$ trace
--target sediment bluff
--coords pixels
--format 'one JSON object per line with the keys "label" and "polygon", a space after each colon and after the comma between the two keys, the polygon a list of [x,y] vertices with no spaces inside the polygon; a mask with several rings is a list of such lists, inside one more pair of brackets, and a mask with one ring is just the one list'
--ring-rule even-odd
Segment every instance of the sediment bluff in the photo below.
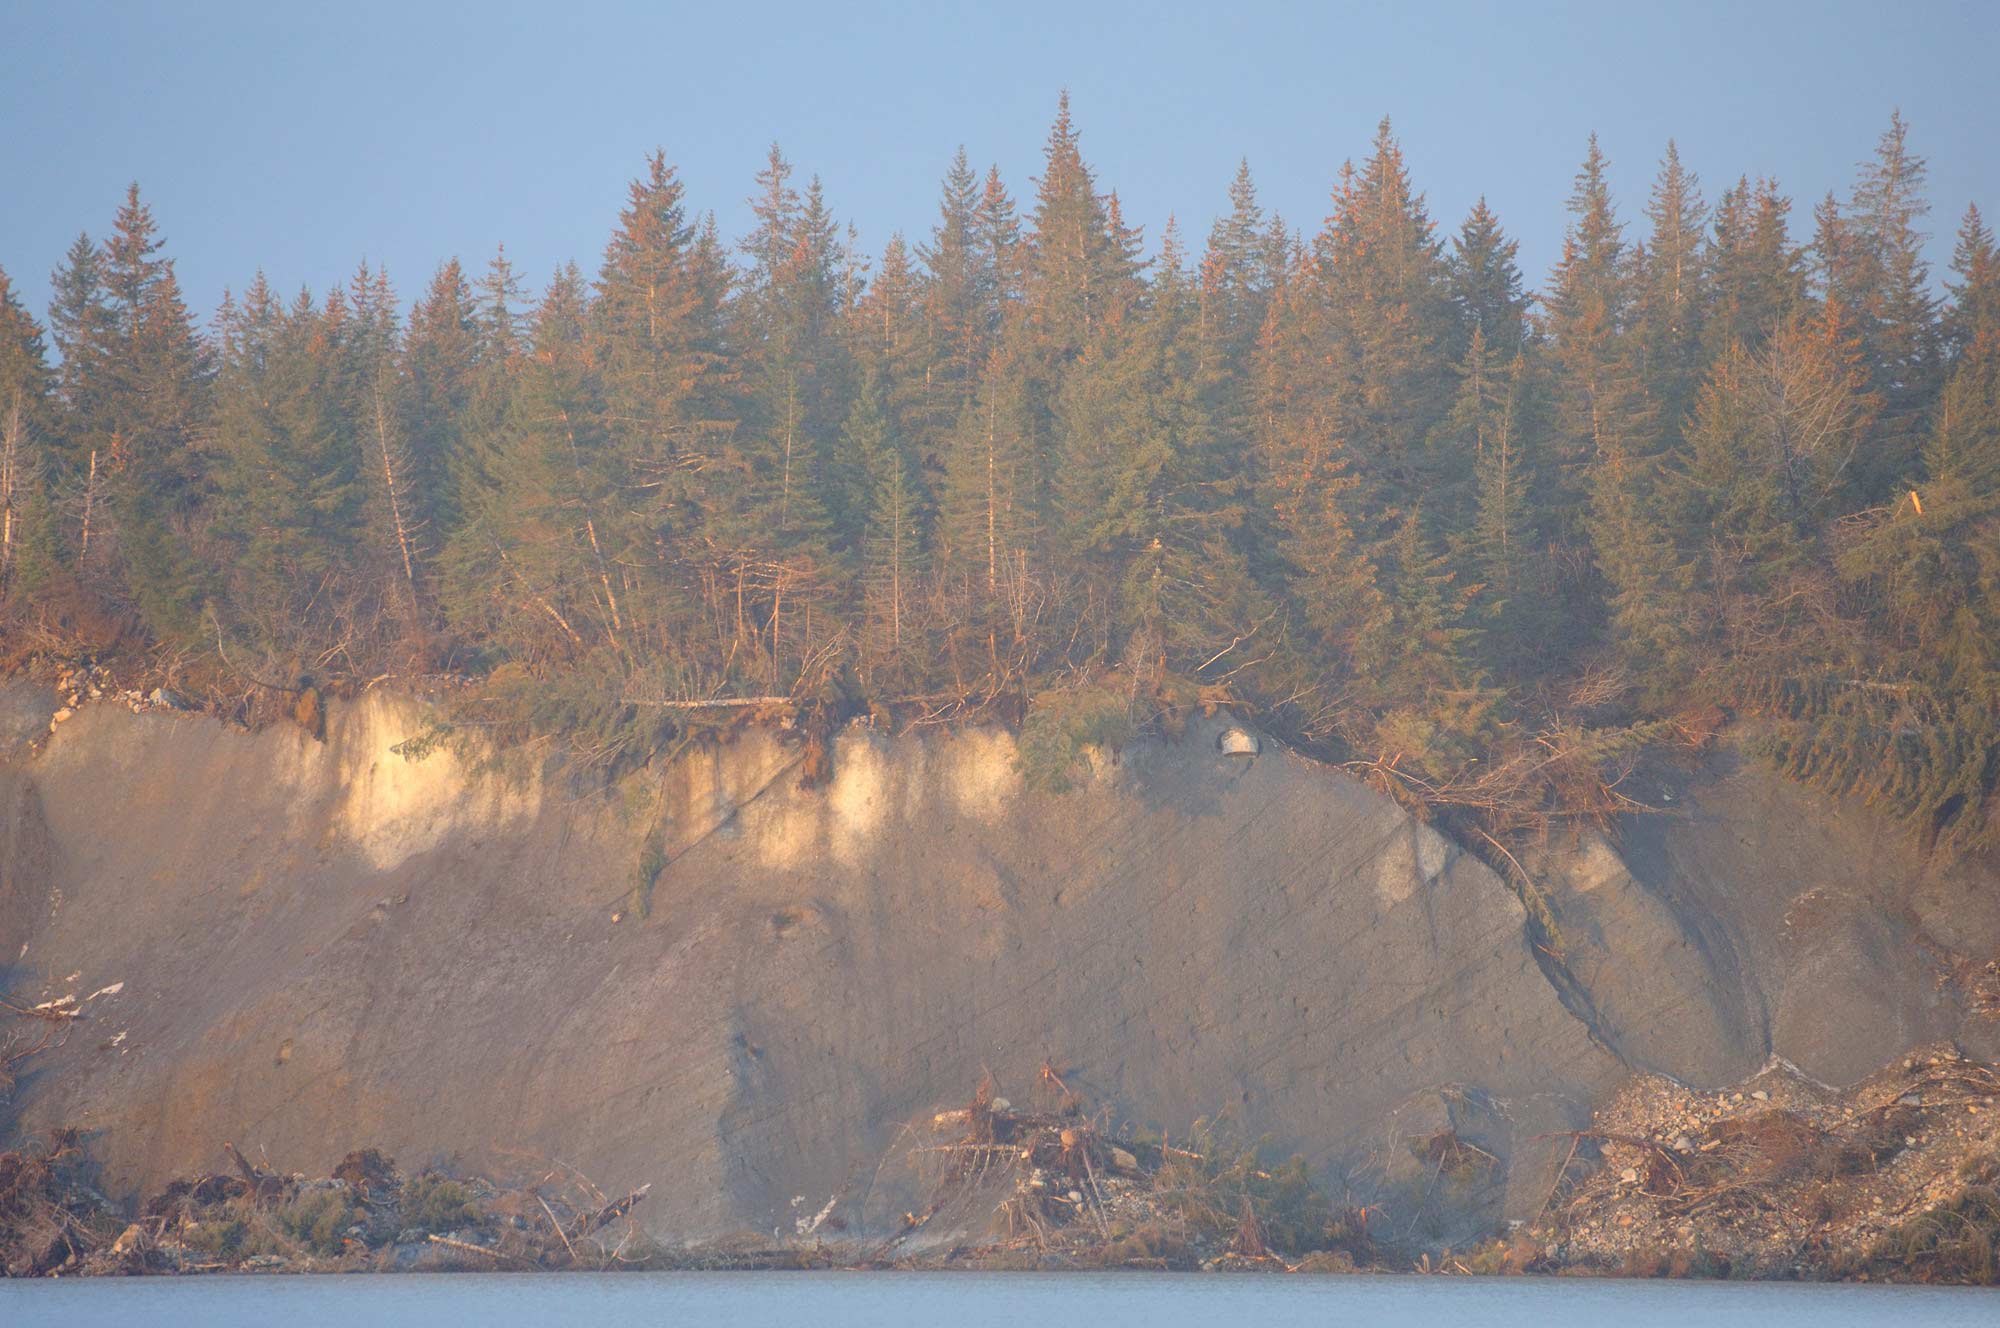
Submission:
{"label": "sediment bluff", "polygon": [[[1556,1146],[1535,1136],[1576,1126],[1635,1067],[1720,1084],[1784,1057],[1815,1077],[1859,1076],[1909,1044],[1950,1036],[1991,1057],[1995,1042],[1967,975],[2000,950],[2000,894],[1989,866],[1926,869],[1887,832],[1727,758],[1658,792],[1676,808],[1619,836],[1556,841],[1540,855],[1564,931],[1561,960],[1532,947],[1518,899],[1488,868],[1362,785],[1267,742],[1255,758],[1219,754],[1214,723],[1133,747],[1060,798],[1022,790],[1005,734],[840,735],[832,785],[801,791],[794,751],[757,732],[585,795],[542,781],[475,777],[445,752],[410,762],[389,749],[424,726],[420,703],[376,694],[334,708],[324,744],[286,726],[252,734],[197,716],[89,704],[49,735],[50,693],[0,686],[0,989],[37,1002],[74,994],[85,1014],[18,1085],[0,1127],[86,1126],[114,1194],[217,1164],[224,1138],[284,1169],[322,1173],[348,1148],[378,1145],[411,1165],[573,1166],[611,1191],[652,1183],[646,1219],[663,1236],[785,1229],[832,1198],[851,1231],[894,1224],[913,1180],[894,1157],[903,1127],[992,1073],[1002,1093],[1026,1098],[1045,1060],[1095,1103],[1174,1133],[1215,1112],[1306,1156],[1338,1192],[1398,1206],[1424,1186],[1408,1142],[1449,1126],[1501,1160],[1492,1181],[1459,1196],[1442,1238],[1533,1210],[1545,1196]],[[648,843],[666,852],[643,919],[630,897]]]}

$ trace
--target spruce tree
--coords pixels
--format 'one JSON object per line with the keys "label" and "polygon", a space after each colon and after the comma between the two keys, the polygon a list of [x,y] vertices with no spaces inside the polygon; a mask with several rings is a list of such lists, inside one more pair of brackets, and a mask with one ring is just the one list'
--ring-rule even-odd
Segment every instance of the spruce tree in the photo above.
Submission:
{"label": "spruce tree", "polygon": [[224,331],[215,434],[222,490],[219,530],[232,549],[227,571],[228,631],[275,661],[307,656],[320,631],[338,618],[329,609],[349,604],[363,589],[347,580],[364,513],[362,457],[349,407],[354,401],[346,342],[351,326],[344,300],[335,296],[323,308],[303,291],[288,308],[280,304],[260,273],[245,293],[241,311]]}
{"label": "spruce tree", "polygon": [[933,349],[928,341],[924,303],[927,284],[913,264],[903,237],[897,232],[885,247],[879,269],[846,319],[853,372],[858,384],[872,374],[880,374],[888,408],[900,419],[921,464],[936,465],[943,433],[963,403],[962,394],[940,420],[935,407]]}
{"label": "spruce tree", "polygon": [[1063,365],[1081,353],[1123,298],[1121,287],[1130,259],[1127,235],[1113,233],[1104,198],[1097,192],[1094,174],[1081,156],[1079,133],[1072,122],[1068,94],[1064,92],[1046,144],[1029,237],[1025,298],[1042,360],[1050,365]]}
{"label": "spruce tree", "polygon": [[[1647,395],[1638,341],[1632,331],[1633,268],[1609,194],[1606,161],[1593,135],[1570,202],[1572,218],[1548,303],[1562,422],[1556,515],[1559,539],[1585,534],[1604,587],[1604,607],[1627,662],[1657,688],[1666,686],[1684,656],[1678,623],[1681,614],[1672,539],[1655,501],[1655,477],[1661,446],[1656,406]],[[1582,602],[1581,586],[1570,591]]]}
{"label": "spruce tree", "polygon": [[604,538],[592,532],[614,487],[620,457],[602,429],[602,390],[592,349],[590,301],[584,279],[573,264],[557,272],[532,314],[529,344],[502,431],[496,441],[492,488],[480,491],[451,536],[446,558],[447,608],[456,630],[524,662],[572,659],[622,644],[623,607],[603,561]]}
{"label": "spruce tree", "polygon": [[1372,501],[1386,509],[1411,500],[1437,475],[1436,459],[1423,455],[1423,441],[1450,404],[1449,350],[1453,321],[1442,251],[1421,195],[1413,191],[1401,151],[1385,118],[1378,127],[1373,151],[1362,171],[1345,170],[1336,192],[1334,212],[1314,248],[1319,288],[1333,341],[1334,371],[1348,384],[1338,407],[1349,414],[1341,428],[1362,464]]}
{"label": "spruce tree", "polygon": [[1028,394],[1024,351],[1006,339],[989,356],[976,395],[962,408],[944,457],[939,532],[940,552],[971,622],[986,625],[1016,603],[1027,579],[1035,572],[1031,557],[1040,540],[1032,402]]}
{"label": "spruce tree", "polygon": [[[683,184],[657,151],[629,189],[627,204],[605,252],[586,315],[587,352],[564,362],[562,378],[541,385],[556,426],[575,440],[568,497],[595,582],[594,599],[617,647],[636,657],[641,637],[658,643],[676,639],[687,631],[701,580],[729,559],[714,523],[726,518],[726,495],[714,490],[731,465],[727,464],[738,369],[723,340],[722,309],[730,280],[711,225],[697,225],[687,214]],[[543,309],[552,326],[566,325],[581,302],[562,282]]]}
{"label": "spruce tree", "polygon": [[928,242],[916,251],[924,270],[923,308],[927,343],[926,422],[947,426],[974,390],[995,325],[995,279],[991,258],[980,246],[980,185],[962,146],[955,156],[941,188],[939,215]]}
{"label": "spruce tree", "polygon": [[1945,283],[1952,301],[1944,322],[1946,348],[1954,366],[1970,357],[2000,356],[2000,249],[1996,248],[1995,238],[1976,205],[1969,205],[1958,232],[1951,267],[1953,278]]}
{"label": "spruce tree", "polygon": [[1888,389],[1885,410],[1891,416],[1904,409],[1922,409],[1924,391],[1934,387],[1935,361],[1934,329],[1935,301],[1929,290],[1929,267],[1922,254],[1926,235],[1920,228],[1930,209],[1923,193],[1928,163],[1909,150],[1907,126],[1897,112],[1880,139],[1874,158],[1863,166],[1853,194],[1852,211],[1857,237],[1867,256],[1866,285],[1860,299],[1852,300],[1863,317],[1864,341],[1876,369],[1878,390]]}
{"label": "spruce tree", "polygon": [[1703,261],[1703,238],[1707,222],[1696,176],[1682,165],[1676,146],[1670,139],[1647,208],[1651,234],[1644,248],[1635,255],[1633,325],[1647,393],[1657,408],[1664,446],[1671,448],[1679,438],[1682,420],[1692,405],[1703,364],[1702,339],[1709,301]]}
{"label": "spruce tree", "polygon": [[1964,501],[1983,503],[2000,501],[2000,255],[1976,208],[1970,208],[1961,228],[1952,265],[1955,281],[1946,283],[1954,300],[1945,322],[1951,353],[1951,369],[1923,453],[1923,472],[1932,496],[1923,500],[1933,512],[1943,503]]}
{"label": "spruce tree", "polygon": [[981,270],[988,275],[988,328],[994,335],[1006,324],[1023,297],[1026,279],[1024,244],[1015,207],[996,166],[992,166],[985,177],[975,219],[975,248]]}
{"label": "spruce tree", "polygon": [[54,377],[48,364],[42,330],[20,301],[5,270],[0,270],[0,604],[19,590],[38,588],[55,570],[56,523],[52,500],[55,456],[52,446]]}
{"label": "spruce tree", "polygon": [[912,666],[921,664],[918,606],[923,602],[926,580],[926,499],[915,457],[895,424],[881,372],[868,373],[842,431],[846,448],[858,459],[864,486],[855,513],[862,525],[861,554],[864,635],[871,659],[892,674],[905,677]]}
{"label": "spruce tree", "polygon": [[1201,322],[1206,369],[1225,374],[1246,365],[1266,311],[1273,274],[1267,270],[1267,230],[1247,159],[1241,162],[1229,190],[1230,211],[1212,226],[1199,274]]}
{"label": "spruce tree", "polygon": [[1177,233],[1169,224],[1147,307],[1124,335],[1106,337],[1092,346],[1067,379],[1057,409],[1066,547],[1098,576],[1124,609],[1118,627],[1136,649],[1135,665],[1190,671],[1245,630],[1248,607],[1214,591],[1220,586],[1237,595],[1247,580],[1229,536],[1242,519],[1242,496],[1230,474],[1228,441],[1219,430],[1204,377],[1196,292],[1187,276]]}
{"label": "spruce tree", "polygon": [[[191,527],[208,484],[202,442],[208,426],[211,365],[181,294],[172,261],[163,257],[154,218],[133,184],[115,218],[112,234],[99,251],[92,280],[77,283],[83,347],[75,383],[82,446],[96,457],[83,463],[84,501],[97,551],[116,554],[122,581],[150,626],[163,639],[192,640],[211,571],[191,546]],[[71,322],[71,290],[61,292],[65,341],[78,329]]]}
{"label": "spruce tree", "polygon": [[155,221],[133,184],[117,214],[98,267],[109,318],[103,357],[95,367],[107,378],[111,458],[114,471],[131,476],[127,505],[159,514],[160,519],[190,510],[198,499],[202,471],[197,439],[205,420],[208,362],[179,288],[171,259],[163,258]]}
{"label": "spruce tree", "polygon": [[840,532],[856,528],[853,516],[839,507],[852,488],[833,482],[841,421],[845,420],[851,368],[838,328],[847,311],[841,275],[848,259],[816,178],[802,194],[790,187],[791,168],[774,146],[752,207],[758,224],[743,248],[753,262],[738,308],[738,335],[743,347],[747,394],[741,443],[749,470],[745,499],[731,534],[740,585],[764,606],[762,621],[742,620],[760,632],[769,689],[789,686],[789,658],[804,659],[813,649],[812,618],[826,626],[845,587],[845,569],[835,561]]}
{"label": "spruce tree", "polygon": [[1505,378],[1499,401],[1468,388],[1461,403],[1481,402],[1481,444],[1472,464],[1475,492],[1474,509],[1461,563],[1463,584],[1483,586],[1486,656],[1503,673],[1514,674],[1529,667],[1532,660],[1549,652],[1552,632],[1537,566],[1537,503],[1543,480],[1540,474],[1540,386],[1533,361],[1523,347],[1508,366],[1488,368],[1487,378]]}
{"label": "spruce tree", "polygon": [[1453,241],[1448,270],[1449,291],[1461,328],[1461,344],[1475,333],[1481,334],[1489,353],[1507,360],[1520,342],[1529,299],[1523,291],[1517,263],[1518,243],[1506,236],[1483,196],[1469,213]]}
{"label": "spruce tree", "polygon": [[1441,482],[1430,486],[1426,501],[1447,530],[1464,530],[1473,505],[1475,476],[1489,448],[1496,445],[1509,423],[1509,388],[1506,363],[1488,347],[1483,329],[1475,327],[1464,358],[1458,366],[1458,387],[1450,410],[1437,426],[1430,440]]}
{"label": "spruce tree", "polygon": [[[359,452],[366,513],[361,562],[371,569],[407,638],[420,634],[433,550],[445,524],[437,519],[441,505],[433,500],[438,486],[426,484],[411,443],[421,405],[406,375],[397,296],[385,270],[373,269],[364,261],[349,282],[347,300],[354,322],[347,340],[352,398],[344,407]],[[444,487],[455,494],[448,476]]]}

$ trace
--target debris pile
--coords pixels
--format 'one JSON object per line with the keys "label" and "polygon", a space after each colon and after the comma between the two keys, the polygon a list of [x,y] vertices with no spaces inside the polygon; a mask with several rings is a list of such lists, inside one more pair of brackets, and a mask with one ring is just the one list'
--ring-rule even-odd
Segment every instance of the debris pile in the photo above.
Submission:
{"label": "debris pile", "polygon": [[932,1196],[923,1211],[904,1214],[902,1231],[879,1250],[870,1262],[900,1266],[973,1265],[992,1268],[1126,1267],[1164,1269],[1350,1270],[1375,1258],[1366,1209],[1338,1210],[1316,1190],[1301,1159],[1272,1164],[1258,1147],[1233,1145],[1223,1129],[1204,1121],[1179,1145],[1139,1132],[1115,1133],[1105,1113],[1090,1114],[1051,1067],[1044,1065],[1037,1090],[1053,1100],[1045,1110],[1018,1110],[984,1081],[968,1107],[938,1111],[927,1124],[930,1137],[909,1150]]}
{"label": "debris pile", "polygon": [[121,1227],[104,1198],[88,1185],[86,1165],[77,1130],[62,1130],[12,1151],[0,1152],[0,1276],[23,1277],[47,1274],[74,1265],[91,1252],[114,1241]]}
{"label": "debris pile", "polygon": [[223,1144],[231,1170],[177,1180],[143,1203],[131,1222],[91,1185],[76,1131],[65,1131],[20,1151],[0,1153],[0,1267],[10,1276],[238,1271],[342,1271],[426,1269],[591,1269],[658,1265],[670,1258],[642,1234],[631,1215],[648,1192],[646,1188],[612,1200],[580,1177],[557,1167],[515,1187],[428,1171],[406,1176],[376,1149],[352,1151],[326,1179],[282,1174],[252,1162],[230,1143]]}
{"label": "debris pile", "polygon": [[[1849,1091],[1829,1089],[1778,1063],[1733,1092],[1699,1092],[1655,1076],[1636,1077],[1568,1146],[1540,1215],[1460,1254],[1404,1244],[1410,1228],[1374,1209],[1330,1202],[1299,1158],[1280,1163],[1211,1122],[1176,1140],[1110,1123],[1044,1065],[1035,1108],[1017,1108],[984,1081],[968,1105],[935,1111],[913,1128],[889,1165],[914,1164],[923,1203],[882,1236],[849,1231],[832,1198],[815,1212],[801,1195],[795,1236],[744,1234],[693,1248],[656,1245],[632,1218],[647,1189],[613,1198],[559,1165],[507,1185],[428,1170],[406,1175],[378,1150],[356,1150],[321,1180],[275,1171],[224,1143],[229,1169],[176,1181],[132,1211],[113,1204],[95,1186],[77,1131],[62,1131],[0,1156],[0,1275],[40,1275],[288,1271],[876,1267],[1538,1273],[2000,1282],[2000,1074],[1943,1046],[1906,1057]],[[1502,1162],[1448,1130],[1408,1141],[1429,1177],[1419,1209],[1441,1176],[1488,1172]]]}
{"label": "debris pile", "polygon": [[1992,1239],[2000,1234],[2000,1201],[1991,1194],[2000,1166],[2000,1076],[1945,1046],[1906,1056],[1847,1092],[1825,1089],[1778,1063],[1745,1085],[1747,1090],[1704,1094],[1652,1076],[1635,1081],[1573,1139],[1568,1162],[1541,1219],[1518,1232],[1511,1245],[1539,1247],[1531,1262],[1581,1271],[1805,1278],[1993,1280]]}

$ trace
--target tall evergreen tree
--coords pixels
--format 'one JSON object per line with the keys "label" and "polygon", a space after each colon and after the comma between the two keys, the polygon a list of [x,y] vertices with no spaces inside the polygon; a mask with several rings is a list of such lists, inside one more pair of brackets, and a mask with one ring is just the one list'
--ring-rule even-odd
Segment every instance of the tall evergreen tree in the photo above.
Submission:
{"label": "tall evergreen tree", "polygon": [[1196,291],[1186,274],[1177,231],[1169,225],[1147,308],[1125,333],[1096,342],[1068,377],[1058,408],[1067,546],[1105,579],[1107,599],[1123,604],[1121,629],[1147,668],[1192,669],[1247,629],[1241,597],[1248,579],[1229,537],[1244,511],[1205,383]]}
{"label": "tall evergreen tree", "polygon": [[345,411],[355,398],[347,376],[354,368],[344,343],[351,327],[343,299],[318,305],[304,292],[285,308],[260,274],[246,292],[242,309],[224,333],[215,438],[225,496],[218,525],[235,554],[228,562],[227,592],[231,630],[276,659],[301,659],[336,615],[328,609],[352,600],[360,588],[346,582],[363,515],[362,453],[355,445],[355,421]]}
{"label": "tall evergreen tree", "polygon": [[938,217],[929,241],[917,250],[925,272],[923,301],[928,347],[926,409],[928,417],[949,424],[974,389],[996,322],[993,262],[980,246],[980,184],[961,146],[943,182]]}
{"label": "tall evergreen tree", "polygon": [[1387,508],[1411,500],[1435,474],[1434,459],[1423,455],[1422,443],[1449,405],[1449,344],[1453,323],[1442,250],[1422,198],[1411,186],[1402,154],[1386,118],[1378,127],[1371,156],[1362,171],[1345,170],[1335,196],[1333,214],[1315,246],[1316,272],[1333,343],[1334,368],[1343,380],[1343,433],[1363,464],[1374,501]]}
{"label": "tall evergreen tree", "polygon": [[1866,453],[1857,466],[1857,484],[1871,497],[1883,494],[1914,468],[1923,420],[1933,404],[1939,384],[1935,298],[1931,295],[1921,224],[1929,209],[1922,192],[1928,166],[1909,148],[1906,124],[1896,112],[1879,140],[1874,158],[1862,165],[1846,216],[1829,216],[1822,224],[1821,255],[1827,298],[1838,303],[1853,322],[1882,410]]}
{"label": "tall evergreen tree", "polygon": [[939,533],[940,552],[975,624],[984,624],[1017,606],[1033,572],[1032,555],[1040,540],[1033,406],[1028,394],[1025,355],[1013,339],[1005,340],[990,354],[976,394],[962,409],[944,458]]}
{"label": "tall evergreen tree", "polygon": [[[588,350],[558,380],[542,383],[556,427],[575,440],[571,482],[564,492],[595,579],[594,599],[617,647],[630,652],[640,636],[658,642],[676,637],[692,610],[703,569],[682,564],[698,550],[710,573],[725,558],[715,528],[724,495],[714,492],[714,478],[729,469],[725,455],[738,372],[723,339],[723,303],[730,281],[712,230],[689,219],[678,175],[657,150],[629,189],[628,201],[605,252],[586,317]],[[544,316],[565,327],[580,298],[551,288],[557,303],[544,302]],[[537,357],[553,331],[538,330]],[[595,414],[587,421],[575,413],[587,404]]]}
{"label": "tall evergreen tree", "polygon": [[160,256],[162,246],[153,217],[133,184],[115,218],[112,234],[104,244],[99,269],[110,322],[104,356],[98,368],[108,379],[107,390],[112,402],[110,451],[114,470],[134,476],[132,503],[166,513],[187,512],[198,498],[201,479],[199,433],[205,418],[208,360],[178,286],[172,261]]}
{"label": "tall evergreen tree", "polygon": [[1483,196],[1470,212],[1453,241],[1448,270],[1449,291],[1465,340],[1478,332],[1491,355],[1510,358],[1520,341],[1530,298],[1524,294],[1517,262],[1518,243],[1505,234]]}
{"label": "tall evergreen tree", "polygon": [[1955,280],[1947,284],[1954,301],[1945,323],[1951,352],[1951,369],[1923,453],[1923,473],[1934,489],[1929,505],[1934,512],[1942,501],[2000,502],[2000,254],[1976,207],[1967,210],[1951,265]]}
{"label": "tall evergreen tree", "polygon": [[916,459],[896,425],[882,371],[870,371],[856,397],[843,430],[846,447],[858,460],[863,489],[854,510],[862,528],[861,547],[864,634],[871,654],[904,677],[921,662],[918,606],[923,602],[927,568],[926,499]]}
{"label": "tall evergreen tree", "polygon": [[1772,181],[1741,178],[1720,198],[1713,218],[1713,233],[1706,251],[1706,281],[1711,295],[1704,330],[1704,360],[1713,362],[1737,342],[1753,350],[1801,308],[1805,295],[1803,256],[1788,238],[1789,202]]}
{"label": "tall evergreen tree", "polygon": [[1029,241],[1025,297],[1038,344],[1045,361],[1060,366],[1081,353],[1124,297],[1119,287],[1129,260],[1125,237],[1113,233],[1104,198],[1097,192],[1094,174],[1081,156],[1079,133],[1072,122],[1068,94],[1064,92],[1044,150],[1043,172],[1038,185]]}
{"label": "tall evergreen tree", "polygon": [[43,332],[17,296],[5,271],[0,269],[0,602],[17,589],[35,587],[54,571],[56,527],[53,505],[55,456],[52,446],[54,376],[48,366]]}
{"label": "tall evergreen tree", "polygon": [[1015,205],[999,174],[997,166],[991,166],[985,178],[975,219],[975,248],[981,268],[990,276],[988,326],[996,331],[1005,325],[1025,295],[1025,246]]}
{"label": "tall evergreen tree", "polygon": [[1590,541],[1595,566],[1603,580],[1613,631],[1629,661],[1641,668],[1681,656],[1670,537],[1655,505],[1654,482],[1659,444],[1656,407],[1648,397],[1631,328],[1632,267],[1610,196],[1604,157],[1593,135],[1570,202],[1572,220],[1548,301],[1563,427],[1560,523],[1580,526]]}
{"label": "tall evergreen tree", "polygon": [[1702,253],[1707,217],[1696,176],[1683,166],[1676,146],[1670,139],[1647,208],[1651,234],[1644,248],[1635,253],[1633,329],[1648,394],[1655,406],[1666,447],[1674,447],[1698,385],[1703,364],[1702,339],[1709,301]]}

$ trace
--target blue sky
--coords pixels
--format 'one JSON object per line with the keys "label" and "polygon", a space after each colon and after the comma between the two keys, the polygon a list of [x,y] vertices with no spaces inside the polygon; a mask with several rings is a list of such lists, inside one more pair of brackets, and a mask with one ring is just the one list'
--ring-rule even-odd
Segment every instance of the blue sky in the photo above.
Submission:
{"label": "blue sky", "polygon": [[1521,243],[1532,284],[1556,255],[1570,181],[1591,129],[1603,139],[1623,212],[1636,218],[1662,147],[1673,136],[1711,198],[1739,174],[1775,174],[1795,199],[1795,231],[1809,232],[1812,201],[1847,184],[1897,105],[1931,166],[1933,257],[1941,266],[1966,203],[2000,214],[2000,3],[1666,4],[1628,13],[1604,4],[1259,5],[1255,4],[766,5],[337,3],[328,5],[0,3],[0,262],[40,314],[49,272],[79,228],[102,234],[129,179],[142,182],[198,312],[263,268],[281,289],[326,288],[364,258],[385,264],[408,296],[452,253],[478,268],[502,240],[535,286],[568,257],[593,268],[630,180],[655,144],[679,165],[693,202],[740,236],[754,173],[774,138],[876,253],[893,229],[920,236],[933,219],[938,180],[960,142],[979,166],[993,161],[1025,202],[1059,89],[1070,89],[1087,156],[1153,240],[1170,212],[1198,239],[1221,206],[1238,157],[1248,155],[1267,206],[1316,227],[1340,161],[1365,151],[1378,118],[1390,115],[1436,218],[1451,227],[1483,192]]}

